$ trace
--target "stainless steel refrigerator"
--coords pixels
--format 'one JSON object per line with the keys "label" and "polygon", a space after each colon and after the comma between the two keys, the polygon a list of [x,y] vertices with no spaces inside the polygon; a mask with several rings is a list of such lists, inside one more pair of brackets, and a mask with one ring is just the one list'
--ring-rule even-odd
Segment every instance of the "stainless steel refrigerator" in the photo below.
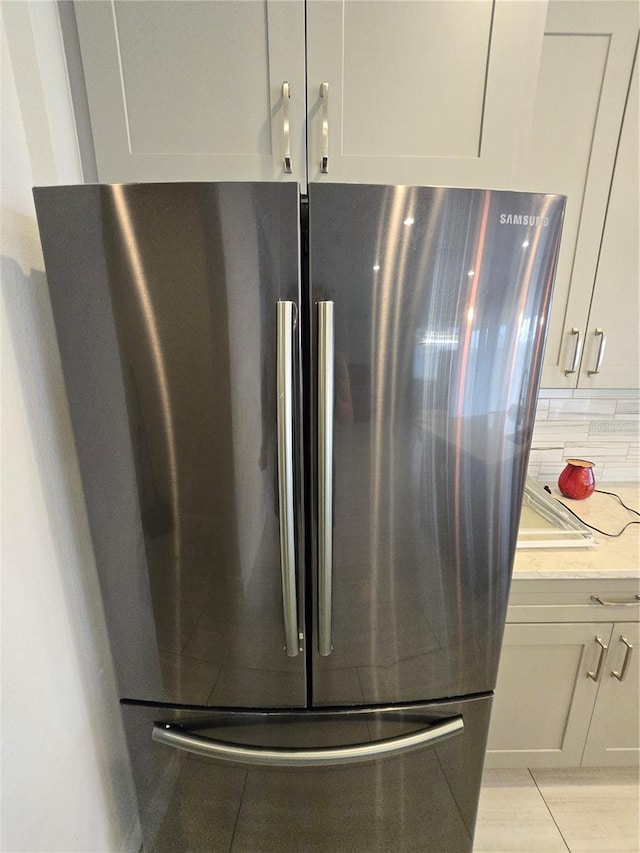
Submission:
{"label": "stainless steel refrigerator", "polygon": [[190,183],[36,188],[38,219],[83,483],[147,851],[460,851],[471,850],[492,694],[494,690],[564,204],[562,196],[464,189],[312,184],[304,200],[293,183]]}

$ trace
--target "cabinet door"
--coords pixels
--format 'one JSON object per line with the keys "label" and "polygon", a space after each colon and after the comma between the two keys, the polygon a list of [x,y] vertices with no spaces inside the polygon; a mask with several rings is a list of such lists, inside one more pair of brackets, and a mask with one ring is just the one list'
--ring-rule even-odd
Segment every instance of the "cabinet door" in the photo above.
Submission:
{"label": "cabinet door", "polygon": [[611,636],[612,623],[542,623],[538,624],[508,624],[506,628],[488,742],[487,767],[544,767],[579,766],[599,685],[595,678],[604,679],[604,651],[597,638],[606,646]]}
{"label": "cabinet door", "polygon": [[[639,184],[638,153],[639,128],[638,115],[638,63],[637,58],[626,108],[609,201],[582,361],[579,386],[585,388],[640,388],[640,337],[638,333],[638,319],[640,315],[639,270],[639,233],[638,188]],[[597,364],[601,353],[601,366]]]}
{"label": "cabinet door", "polygon": [[[304,180],[304,7],[302,1],[254,0],[187,0],[167,3],[162,0],[103,0],[74,3],[100,182],[239,180]],[[292,171],[288,175],[283,171],[285,105],[290,111]],[[284,80],[292,86],[288,105],[282,91]]]}
{"label": "cabinet door", "polygon": [[599,692],[582,761],[583,766],[619,766],[638,765],[640,758],[640,718],[638,704],[638,693],[640,678],[639,653],[640,637],[640,626],[636,623],[616,623],[613,628],[609,652],[606,660]]}
{"label": "cabinet door", "polygon": [[[549,387],[576,387],[580,358],[572,370],[577,346],[583,347],[612,175],[638,31],[638,9],[636,3],[616,2],[555,2],[549,3],[530,146],[514,185],[515,189],[560,193],[567,196],[564,228],[549,326],[542,385]],[[633,222],[619,221],[619,239],[628,245],[628,253],[633,253]],[[628,194],[637,192],[637,183],[628,177]],[[630,310],[627,316],[637,321],[637,312]],[[616,280],[616,301],[619,284]]]}
{"label": "cabinet door", "polygon": [[[524,143],[529,133],[547,3],[492,0],[389,2],[385,0],[307,0],[307,37],[310,180],[400,184],[509,187]],[[321,172],[324,128],[328,128],[328,171]],[[320,96],[321,83],[328,83],[328,99]]]}

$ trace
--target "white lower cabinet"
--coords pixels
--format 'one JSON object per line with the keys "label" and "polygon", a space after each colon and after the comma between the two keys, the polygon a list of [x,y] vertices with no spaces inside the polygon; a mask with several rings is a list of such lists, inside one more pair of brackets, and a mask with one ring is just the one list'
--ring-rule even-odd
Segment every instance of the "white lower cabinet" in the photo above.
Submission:
{"label": "white lower cabinet", "polygon": [[640,730],[639,697],[640,669],[638,656],[640,652],[640,626],[636,623],[614,623],[601,683],[582,759],[582,766],[621,766],[638,765],[640,757],[639,734]]}
{"label": "white lower cabinet", "polygon": [[506,628],[488,745],[489,767],[554,767],[579,765],[598,689],[595,679],[598,662],[603,652],[595,637],[608,646],[612,625],[592,623],[582,624],[508,624]]}
{"label": "white lower cabinet", "polygon": [[488,743],[486,767],[559,767],[636,765],[640,757],[640,734],[638,706],[640,634],[638,619],[637,582],[619,582],[608,594],[591,582],[582,579],[578,581],[525,581],[523,588],[514,583],[506,627]]}

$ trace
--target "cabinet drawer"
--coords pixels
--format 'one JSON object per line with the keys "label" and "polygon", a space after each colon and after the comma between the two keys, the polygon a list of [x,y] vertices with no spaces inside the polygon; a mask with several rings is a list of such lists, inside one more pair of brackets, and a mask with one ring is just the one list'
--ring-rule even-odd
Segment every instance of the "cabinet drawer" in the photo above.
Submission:
{"label": "cabinet drawer", "polygon": [[640,617],[640,589],[637,579],[621,579],[583,578],[569,579],[564,578],[555,580],[514,579],[509,600],[506,623],[565,622],[637,622]]}

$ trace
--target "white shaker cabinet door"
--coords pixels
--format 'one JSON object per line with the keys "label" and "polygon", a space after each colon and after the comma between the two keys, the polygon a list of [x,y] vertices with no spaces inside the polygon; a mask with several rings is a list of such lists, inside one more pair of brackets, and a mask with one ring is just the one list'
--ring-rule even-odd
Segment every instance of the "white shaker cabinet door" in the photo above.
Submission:
{"label": "white shaker cabinet door", "polygon": [[640,719],[638,697],[640,686],[640,625],[636,623],[615,623],[596,704],[582,761],[582,766],[637,766],[640,762]]}
{"label": "white shaker cabinet door", "polygon": [[[174,3],[161,0],[99,0],[74,3],[100,182],[238,180],[294,180],[305,183],[304,117],[304,6],[302,0],[183,0]],[[287,117],[289,121],[291,173],[284,171]],[[290,83],[290,98],[283,91],[283,82]]]}
{"label": "white shaker cabinet door", "polygon": [[[560,193],[568,197],[549,327],[542,381],[544,387],[575,388],[578,382],[581,355],[586,356],[587,323],[618,142],[638,34],[638,4],[613,0],[550,0],[546,25],[530,146],[513,189]],[[620,220],[620,240],[633,243],[633,223]],[[630,176],[628,191],[637,193],[637,185]],[[607,387],[618,387],[613,380]]]}
{"label": "white shaker cabinet door", "polygon": [[509,188],[530,130],[546,10],[546,2],[510,2],[503,0],[463,0],[456,2],[429,0],[307,0],[307,73],[309,180],[374,183],[470,186]]}
{"label": "white shaker cabinet door", "polygon": [[639,176],[638,61],[637,57],[625,113],[606,216],[606,222],[598,261],[595,285],[587,329],[579,382],[580,388],[640,388],[640,305],[639,234],[640,228],[638,198]]}
{"label": "white shaker cabinet door", "polygon": [[579,766],[600,681],[606,677],[604,670],[606,649],[610,641],[612,625],[608,623],[538,623],[534,624],[506,624],[505,634],[488,741],[486,766],[491,767],[546,767]]}

